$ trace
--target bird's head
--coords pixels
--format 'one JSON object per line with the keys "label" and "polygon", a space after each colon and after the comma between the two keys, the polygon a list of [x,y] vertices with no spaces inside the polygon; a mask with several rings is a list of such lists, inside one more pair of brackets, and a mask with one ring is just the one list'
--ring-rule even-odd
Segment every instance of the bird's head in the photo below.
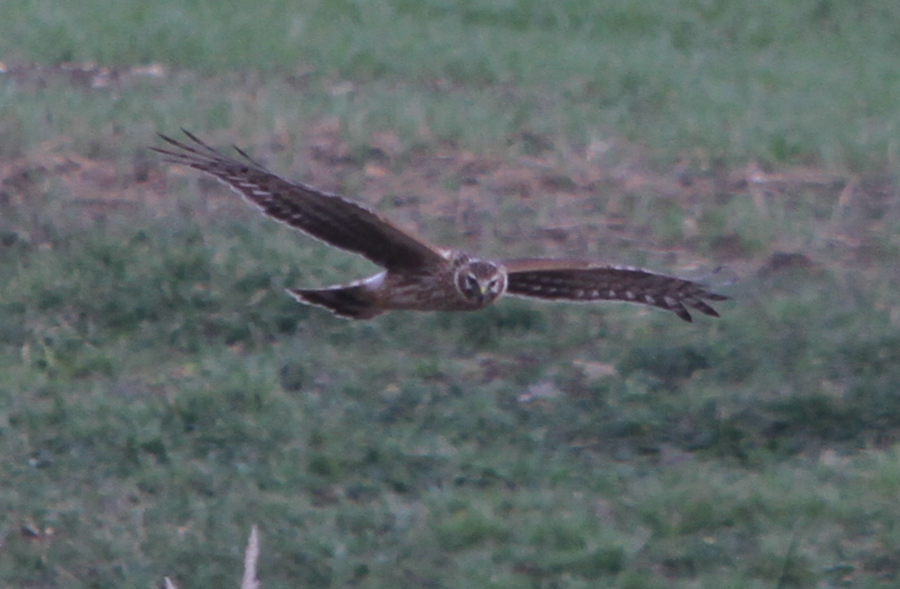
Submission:
{"label": "bird's head", "polygon": [[480,260],[471,260],[457,268],[455,279],[457,288],[466,298],[483,306],[491,303],[505,292],[507,283],[506,274],[503,268],[494,263]]}

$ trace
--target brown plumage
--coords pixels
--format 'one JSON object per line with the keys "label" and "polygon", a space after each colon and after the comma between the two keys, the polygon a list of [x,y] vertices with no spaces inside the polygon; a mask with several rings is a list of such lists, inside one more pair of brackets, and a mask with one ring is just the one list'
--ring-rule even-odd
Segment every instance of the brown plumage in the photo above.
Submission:
{"label": "brown plumage", "polygon": [[384,272],[350,284],[316,289],[290,289],[290,293],[302,302],[322,306],[343,317],[367,319],[389,310],[448,311],[478,310],[490,304],[505,293],[542,299],[580,301],[617,300],[659,307],[673,312],[686,321],[692,321],[688,307],[716,318],[719,314],[705,302],[727,300],[726,296],[711,292],[694,282],[637,268],[603,265],[588,261],[559,259],[516,259],[495,261],[479,259],[463,252],[436,247],[399,228],[383,216],[355,202],[281,177],[268,171],[236,147],[243,160],[227,157],[188,132],[184,131],[193,143],[188,144],[160,135],[172,148],[150,148],[166,156],[166,161],[191,167],[216,177],[261,208],[265,213],[331,245],[362,255],[383,268]]}

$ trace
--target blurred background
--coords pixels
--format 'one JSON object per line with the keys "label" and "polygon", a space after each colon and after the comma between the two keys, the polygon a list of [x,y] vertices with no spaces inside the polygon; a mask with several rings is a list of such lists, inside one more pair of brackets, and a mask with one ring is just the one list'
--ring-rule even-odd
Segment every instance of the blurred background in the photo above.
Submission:
{"label": "blurred background", "polygon": [[[900,579],[900,288],[900,200],[897,153],[900,124],[900,4],[878,1],[678,0],[655,5],[635,0],[297,0],[50,3],[5,1],[0,26],[0,585],[12,587],[156,587],[167,575],[180,587],[237,586],[250,525],[261,528],[260,578],[266,588],[890,587]],[[433,242],[496,256],[568,256],[641,266],[701,281],[733,299],[716,306],[723,317],[685,324],[669,313],[622,304],[569,305],[510,298],[475,314],[390,313],[367,322],[350,322],[296,303],[283,288],[334,284],[366,276],[374,267],[263,217],[228,189],[198,173],[164,163],[146,148],[185,128],[226,151],[235,144],[279,174],[358,199]]]}

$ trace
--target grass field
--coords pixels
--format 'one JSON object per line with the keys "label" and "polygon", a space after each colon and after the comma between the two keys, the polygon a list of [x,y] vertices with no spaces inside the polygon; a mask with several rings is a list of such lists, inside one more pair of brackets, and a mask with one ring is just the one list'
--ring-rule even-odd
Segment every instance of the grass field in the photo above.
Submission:
{"label": "grass field", "polygon": [[[900,314],[897,157],[900,83],[900,5],[882,2],[685,0],[657,7],[633,0],[472,0],[213,3],[199,1],[101,2],[83,6],[21,1],[4,4],[0,39],[0,587],[158,587],[166,575],[180,587],[238,586],[248,530],[258,524],[263,544],[258,573],[263,587],[718,588],[892,587],[900,580]],[[501,256],[554,255],[599,258],[698,277],[734,299],[717,306],[723,317],[685,324],[669,313],[620,305],[564,305],[510,298],[476,314],[394,314],[352,323],[295,303],[283,288],[354,280],[373,268],[266,219],[219,185],[161,161],[145,148],[186,127],[219,146],[239,145],[280,173],[357,197],[433,241]]]}

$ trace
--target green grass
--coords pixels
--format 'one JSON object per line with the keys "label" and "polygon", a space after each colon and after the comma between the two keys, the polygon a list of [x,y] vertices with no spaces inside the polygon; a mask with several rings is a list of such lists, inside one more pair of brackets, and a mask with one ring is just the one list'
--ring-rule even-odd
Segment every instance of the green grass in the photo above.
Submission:
{"label": "green grass", "polygon": [[[38,246],[11,239],[3,251],[4,301],[2,414],[4,543],[0,572],[9,584],[60,586],[149,586],[165,573],[185,584],[226,584],[238,578],[242,541],[250,524],[259,523],[263,534],[262,580],[269,586],[471,586],[692,586],[697,583],[720,586],[805,586],[846,577],[860,581],[895,578],[888,556],[899,548],[890,523],[896,516],[896,451],[883,444],[896,428],[897,343],[888,314],[898,297],[885,278],[837,270],[751,281],[720,319],[688,326],[663,313],[638,314],[631,307],[546,305],[513,299],[473,315],[396,314],[356,325],[296,304],[282,293],[283,286],[352,276],[366,270],[343,254],[297,242],[286,229],[246,214],[234,222],[154,216],[149,210],[109,215],[102,226],[66,227],[47,201],[54,233]],[[616,377],[592,377],[584,362],[609,363],[618,369]],[[555,394],[526,404],[516,399],[539,386]],[[22,529],[54,532],[44,539],[30,538]]]}
{"label": "green grass", "polygon": [[[894,98],[900,91],[900,55],[895,27],[900,8],[877,0],[847,4],[826,0],[756,3],[683,1],[653,9],[636,0],[610,2],[517,0],[500,2],[359,2],[267,1],[248,6],[197,1],[130,3],[102,1],[79,7],[22,1],[8,4],[0,31],[0,53],[9,64],[36,61],[47,64],[88,60],[121,67],[158,62],[178,71],[217,75],[236,73],[267,81],[248,114],[213,85],[209,102],[194,82],[193,107],[170,104],[182,92],[167,85],[160,94],[126,93],[102,115],[142,135],[162,122],[229,125],[251,113],[256,128],[275,114],[267,102],[279,79],[300,80],[282,117],[310,108],[339,110],[349,99],[353,116],[365,126],[418,127],[423,116],[439,137],[459,137],[497,148],[509,135],[529,130],[565,142],[585,143],[596,137],[624,137],[652,148],[663,161],[702,149],[707,156],[742,162],[751,156],[767,162],[823,161],[833,166],[875,169],[890,159],[899,125]],[[354,81],[358,90],[348,99],[322,96],[323,89],[340,80]],[[51,104],[16,105],[4,99],[6,112]],[[175,116],[189,110],[190,118]]]}
{"label": "green grass", "polygon": [[[8,69],[0,84],[0,585],[22,587],[151,587],[167,574],[181,587],[238,585],[245,537],[253,523],[262,531],[261,581],[265,587],[888,587],[898,582],[900,362],[896,166],[897,8],[880,2],[681,2],[656,9],[634,1],[391,2],[96,3],[76,9],[33,2],[9,2],[0,21],[0,52]],[[145,150],[157,131],[173,134],[184,125],[219,145],[235,142],[287,175],[319,178],[368,200],[435,241],[506,255],[586,255],[678,271],[698,261],[694,276],[723,263],[726,270],[707,279],[735,299],[717,306],[724,317],[685,324],[670,314],[620,305],[556,305],[512,298],[474,314],[393,314],[354,324],[293,302],[284,287],[352,280],[373,270],[363,261],[296,235],[191,174],[183,177]],[[754,159],[777,171],[800,164],[859,174],[859,192],[841,201],[842,185],[790,185],[754,199],[738,184],[674,197],[616,182],[622,174],[671,173],[672,162],[685,159],[698,182],[723,176]],[[56,64],[84,59],[120,68],[121,78],[95,88]],[[168,69],[162,78],[127,75],[127,67],[158,62]],[[526,196],[494,170],[535,182]],[[380,148],[378,132],[396,133],[398,150]],[[317,157],[315,146],[331,137],[342,145]],[[473,210],[453,209],[459,198],[472,200]]]}

